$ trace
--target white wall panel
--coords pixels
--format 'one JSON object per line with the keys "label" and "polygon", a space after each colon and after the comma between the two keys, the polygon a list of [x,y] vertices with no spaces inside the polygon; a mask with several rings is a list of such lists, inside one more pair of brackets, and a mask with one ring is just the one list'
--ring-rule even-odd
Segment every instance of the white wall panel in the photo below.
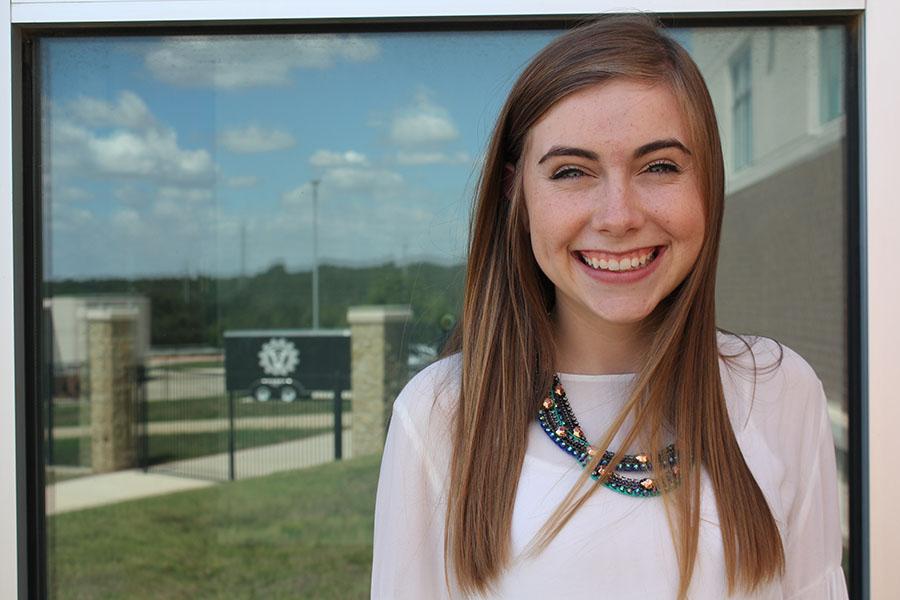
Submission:
{"label": "white wall panel", "polygon": [[900,550],[900,523],[896,518],[900,502],[900,481],[894,457],[900,456],[900,400],[900,371],[897,360],[900,323],[897,307],[900,296],[900,269],[897,259],[900,254],[900,210],[896,158],[900,127],[897,109],[900,104],[900,71],[895,63],[900,44],[900,4],[893,0],[869,0],[865,18],[865,137],[867,223],[868,333],[868,381],[869,395],[868,418],[868,449],[870,465],[869,511],[871,594],[873,600],[900,598],[900,571],[897,567]]}
{"label": "white wall panel", "polygon": [[11,31],[9,19],[5,17],[0,24],[0,81],[2,85],[0,96],[0,574],[0,598],[17,598],[17,542],[16,480],[15,372],[14,289],[12,174],[13,170],[12,149],[12,118]]}

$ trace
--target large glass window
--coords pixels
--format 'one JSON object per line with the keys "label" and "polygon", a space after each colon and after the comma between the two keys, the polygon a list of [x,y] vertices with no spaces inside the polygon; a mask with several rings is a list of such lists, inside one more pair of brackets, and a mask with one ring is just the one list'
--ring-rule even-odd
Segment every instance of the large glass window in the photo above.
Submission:
{"label": "large glass window", "polygon": [[[519,70],[555,30],[414,33],[48,37],[38,39],[41,202],[44,229],[43,304],[47,494],[48,556],[53,598],[267,597],[367,598],[374,494],[380,448],[391,400],[408,378],[438,355],[458,312],[464,271],[469,208],[482,152],[501,103]],[[807,52],[817,27],[699,28],[675,31],[702,68],[720,117],[724,148],[732,149],[719,276],[720,324],[730,330],[774,336],[807,358],[825,383],[840,451],[846,456],[846,180],[843,137],[811,128],[818,92],[805,84],[844,52],[840,36]]]}

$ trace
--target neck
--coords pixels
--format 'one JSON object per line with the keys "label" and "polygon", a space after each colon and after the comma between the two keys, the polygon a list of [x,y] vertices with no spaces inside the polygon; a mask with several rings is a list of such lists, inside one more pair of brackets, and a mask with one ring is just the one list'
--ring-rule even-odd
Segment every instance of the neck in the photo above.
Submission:
{"label": "neck", "polygon": [[644,356],[649,349],[650,341],[641,331],[641,323],[612,323],[566,311],[559,311],[556,315],[556,368],[558,372],[589,374],[613,374],[637,372]]}

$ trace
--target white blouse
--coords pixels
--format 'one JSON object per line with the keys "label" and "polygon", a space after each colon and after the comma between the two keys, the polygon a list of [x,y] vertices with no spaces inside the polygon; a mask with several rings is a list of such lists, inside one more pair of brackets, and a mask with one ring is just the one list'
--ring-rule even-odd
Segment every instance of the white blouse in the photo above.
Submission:
{"label": "white blouse", "polygon": [[[834,448],[822,385],[809,364],[786,346],[780,367],[768,369],[779,357],[776,343],[761,337],[752,346],[759,370],[754,387],[753,363],[746,352],[734,368],[720,363],[724,391],[736,437],[748,465],[767,499],[782,536],[786,561],[784,578],[745,598],[796,600],[843,600],[848,597],[841,565],[841,536]],[[678,564],[660,498],[633,498],[605,488],[596,491],[538,558],[525,558],[522,552],[577,480],[582,466],[550,440],[535,420],[531,425],[512,518],[511,540],[514,559],[498,581],[490,598],[522,599],[555,597],[562,592],[584,598],[659,600],[674,598],[678,587]],[[436,362],[412,379],[395,401],[383,457],[376,502],[371,598],[381,600],[463,598],[450,575],[450,589],[445,582],[443,554],[445,512],[450,452],[449,424],[458,389],[460,359],[453,357]],[[559,374],[570,403],[588,439],[599,439],[623,404],[635,374],[609,375]],[[727,598],[723,552],[714,494],[704,473],[701,494],[701,523],[697,561],[688,593],[692,600]],[[720,333],[720,345],[728,354],[743,347],[736,339]],[[617,450],[618,435],[611,446]]]}

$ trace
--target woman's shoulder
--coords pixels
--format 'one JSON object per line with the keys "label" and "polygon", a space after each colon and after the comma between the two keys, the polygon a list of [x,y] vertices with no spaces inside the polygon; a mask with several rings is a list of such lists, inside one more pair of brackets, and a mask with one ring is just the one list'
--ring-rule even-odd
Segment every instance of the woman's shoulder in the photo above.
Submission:
{"label": "woman's shoulder", "polygon": [[[765,337],[743,336],[721,333],[719,338],[723,389],[736,438],[746,463],[763,493],[785,539],[797,539],[816,526],[812,511],[821,509],[824,502],[835,509],[821,518],[833,519],[828,526],[840,529],[836,505],[830,504],[835,496],[834,447],[825,394],[820,380],[811,366],[802,356],[784,344]],[[839,532],[836,553],[840,556]],[[797,566],[788,561],[788,571]],[[812,537],[822,540],[820,533]]]}
{"label": "woman's shoulder", "polygon": [[458,399],[461,368],[460,354],[455,354],[435,361],[414,375],[406,384],[394,402],[394,411],[402,413],[417,428],[432,422],[436,415],[442,421],[447,422]]}
{"label": "woman's shoulder", "polygon": [[773,379],[780,380],[796,385],[814,383],[818,383],[819,379],[811,365],[799,354],[783,343],[771,338],[763,336],[737,334],[721,330],[717,334],[720,357],[725,366],[735,371],[754,375],[760,381]]}
{"label": "woman's shoulder", "polygon": [[825,409],[821,381],[810,364],[799,354],[785,344],[764,336],[740,335],[720,330],[718,335],[720,366],[724,391],[733,409],[737,409],[741,417],[746,418],[754,411],[760,416],[777,416],[781,418],[794,418]]}

